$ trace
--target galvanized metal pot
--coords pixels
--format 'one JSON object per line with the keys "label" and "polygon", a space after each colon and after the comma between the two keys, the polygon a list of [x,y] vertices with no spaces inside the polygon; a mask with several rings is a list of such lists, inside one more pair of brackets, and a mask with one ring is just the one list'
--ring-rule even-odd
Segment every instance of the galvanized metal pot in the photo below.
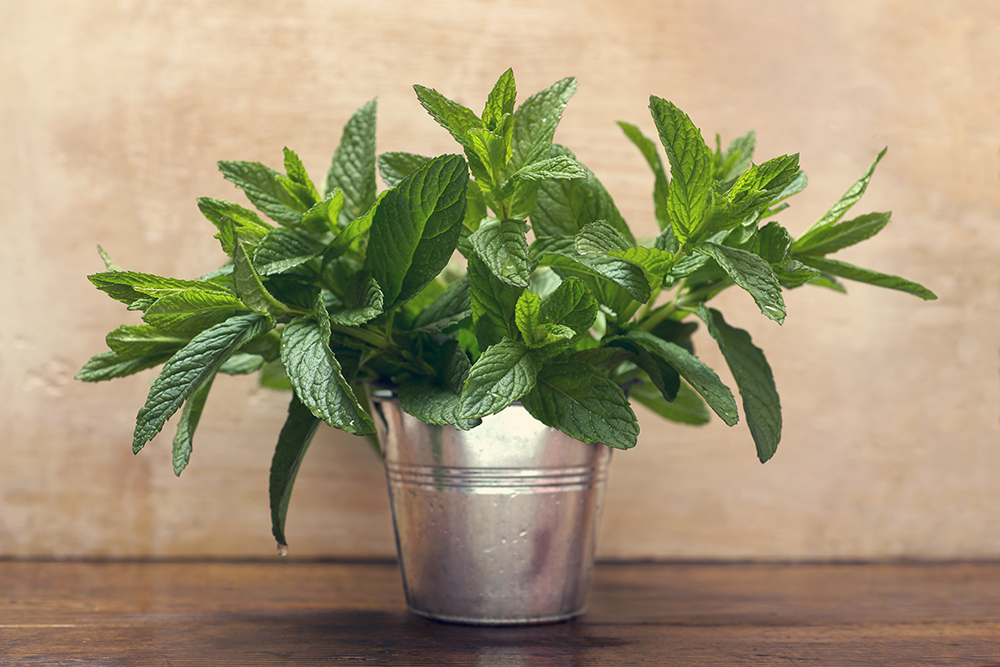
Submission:
{"label": "galvanized metal pot", "polygon": [[584,444],[538,422],[520,405],[511,406],[470,431],[426,424],[400,410],[399,402],[388,393],[375,391],[370,396],[383,449],[401,571],[408,607],[415,614],[446,622],[493,625],[542,623],[567,620],[583,613],[611,451],[607,446]]}

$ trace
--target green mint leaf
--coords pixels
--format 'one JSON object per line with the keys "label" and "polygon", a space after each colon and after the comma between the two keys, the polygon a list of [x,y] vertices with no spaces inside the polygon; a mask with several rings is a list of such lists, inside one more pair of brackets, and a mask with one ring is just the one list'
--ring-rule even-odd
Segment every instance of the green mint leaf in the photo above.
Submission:
{"label": "green mint leaf", "polygon": [[517,287],[527,287],[531,272],[531,266],[528,254],[528,245],[525,235],[528,228],[524,220],[498,220],[494,218],[487,218],[469,238],[470,243],[478,255],[486,264],[497,278],[510,285]]}
{"label": "green mint leaf", "polygon": [[264,315],[271,316],[285,312],[289,309],[269,293],[263,284],[261,277],[250,258],[246,247],[241,240],[237,240],[233,254],[234,269],[233,273],[234,285],[238,296],[248,309]]}
{"label": "green mint leaf", "polygon": [[[569,273],[583,277],[590,275],[606,279],[623,290],[633,299],[642,303],[646,302],[651,294],[649,284],[641,268],[629,262],[614,257],[595,255],[582,255],[576,250],[575,239],[571,237],[542,237],[536,239],[531,249],[532,255],[542,265],[550,266],[563,273]],[[610,305],[606,294],[599,287],[595,292],[604,305]]]}
{"label": "green mint leaf", "polygon": [[365,268],[370,270],[382,289],[387,310],[403,303],[417,294],[432,281],[448,262],[457,246],[465,214],[468,173],[466,161],[457,155],[436,158],[419,167],[383,198],[375,211],[371,226]]}
{"label": "green mint leaf", "polygon": [[604,339],[604,344],[610,347],[620,347],[628,351],[631,356],[629,360],[645,372],[649,381],[660,391],[666,400],[673,401],[679,390],[681,382],[679,373],[659,354],[652,354],[645,347],[635,340],[627,337],[612,337]]}
{"label": "green mint leaf", "polygon": [[256,247],[253,252],[253,264],[259,275],[266,276],[283,272],[301,265],[323,252],[325,246],[310,236],[287,228],[277,228],[265,237]]}
{"label": "green mint leaf", "polygon": [[714,179],[723,183],[725,189],[751,166],[756,142],[755,132],[751,131],[733,140],[724,152],[718,151],[714,169]]}
{"label": "green mint leaf", "polygon": [[122,325],[108,334],[106,340],[109,348],[117,354],[120,360],[124,360],[165,355],[169,356],[183,347],[190,341],[190,337],[167,332],[153,326],[145,325],[136,326],[130,325]]}
{"label": "green mint leaf", "polygon": [[881,287],[905,292],[919,297],[925,300],[934,300],[938,297],[927,288],[917,283],[893,275],[885,274],[855,266],[841,261],[808,255],[804,255],[795,257],[808,266],[827,274]]}
{"label": "green mint leaf", "polygon": [[334,154],[328,172],[325,185],[325,191],[328,195],[336,189],[342,191],[345,197],[345,204],[339,215],[340,224],[345,225],[368,211],[375,202],[377,190],[376,175],[376,123],[377,101],[373,99],[365,104],[356,111],[344,126],[340,142]]}
{"label": "green mint leaf", "polygon": [[[586,224],[599,220],[607,221],[634,246],[635,239],[608,192],[594,174],[587,170],[587,179],[547,180],[537,183],[537,200],[530,218],[536,238],[548,236],[575,236]],[[575,160],[573,154],[562,146],[554,145],[552,149],[552,157],[565,156]]]}
{"label": "green mint leaf", "polygon": [[353,297],[347,307],[330,315],[331,322],[346,326],[356,326],[372,320],[383,312],[383,296],[378,284],[369,274],[362,274],[354,291]]}
{"label": "green mint leaf", "polygon": [[132,307],[137,304],[146,307],[156,299],[177,292],[194,289],[232,294],[224,287],[206,280],[189,280],[164,277],[146,273],[127,271],[107,271],[88,276],[89,280],[99,289],[115,299]]}
{"label": "green mint leaf", "polygon": [[457,142],[465,148],[469,147],[468,134],[470,130],[483,127],[482,121],[472,110],[447,98],[436,90],[419,85],[413,85],[420,103],[436,122],[449,132]]}
{"label": "green mint leaf", "polygon": [[205,379],[186,402],[185,402],[172,445],[172,459],[174,474],[178,477],[188,464],[193,450],[193,438],[199,422],[215,376],[215,374]]}
{"label": "green mint leaf", "polygon": [[700,131],[686,114],[670,102],[654,96],[650,98],[649,108],[671,167],[671,180],[668,194],[667,211],[676,237],[682,244],[697,236],[705,222],[711,205],[712,171],[712,154],[701,135]]}
{"label": "green mint leaf", "polygon": [[315,206],[322,199],[305,169],[304,165],[298,155],[292,149],[284,147],[284,164],[288,178],[296,187],[290,187],[286,180],[286,189],[290,189],[302,203],[309,207]]}
{"label": "green mint leaf", "polygon": [[516,339],[518,331],[514,319],[515,306],[524,288],[511,286],[497,278],[483,260],[477,254],[469,257],[467,271],[470,289],[470,303],[473,321],[473,329],[481,349],[498,343],[505,338]]}
{"label": "green mint leaf", "polygon": [[617,449],[628,449],[635,446],[639,431],[638,422],[622,390],[592,365],[568,359],[545,367],[539,371],[535,388],[521,399],[524,406],[536,419],[578,440],[589,443],[600,443]]}
{"label": "green mint leaf", "polygon": [[156,300],[143,314],[143,321],[157,329],[179,335],[192,335],[209,327],[224,321],[236,314],[247,311],[247,306],[231,292],[208,291],[200,289],[190,289],[169,294]]}
{"label": "green mint leaf", "polygon": [[541,298],[530,291],[524,290],[517,302],[515,308],[515,322],[525,342],[529,348],[541,347],[551,341],[547,340],[547,333],[543,327],[540,310]]}
{"label": "green mint leaf", "polygon": [[[794,259],[791,259],[782,265],[774,268],[775,274],[783,286],[789,289],[802,286],[807,283],[815,284],[821,273],[817,270],[809,267]],[[837,286],[838,291],[845,292],[842,287]],[[824,285],[832,287],[834,285]]]}
{"label": "green mint leaf", "polygon": [[440,333],[463,320],[471,317],[472,312],[469,277],[465,276],[450,286],[426,307],[420,310],[413,322],[413,330],[431,334]]}
{"label": "green mint leaf", "polygon": [[392,188],[397,186],[402,180],[408,176],[417,168],[427,162],[430,158],[416,154],[401,152],[387,152],[378,156],[378,168],[382,178],[388,187]]}
{"label": "green mint leaf", "polygon": [[756,236],[754,252],[765,261],[773,266],[779,266],[784,265],[788,257],[788,253],[791,243],[791,239],[787,230],[778,223],[773,221],[759,229]]}
{"label": "green mint leaf", "polygon": [[534,387],[537,370],[531,351],[523,343],[509,339],[505,339],[500,342],[487,348],[471,368],[461,398],[459,416],[463,419],[475,419],[499,412],[521,398]]}
{"label": "green mint leaf", "polygon": [[479,424],[480,420],[464,420],[459,417],[461,392],[471,369],[471,362],[456,340],[450,340],[443,344],[432,357],[431,363],[437,374],[436,377],[425,376],[403,380],[399,388],[399,397],[403,410],[426,423],[440,425],[455,424],[459,429],[467,430]]}
{"label": "green mint leaf", "polygon": [[602,220],[585,224],[576,235],[574,241],[577,252],[583,255],[604,255],[611,251],[625,251],[635,247],[627,239],[610,224]]}
{"label": "green mint leaf", "polygon": [[272,528],[272,532],[279,545],[285,545],[287,541],[284,533],[287,511],[296,476],[306,452],[318,428],[320,422],[300,400],[293,394],[288,409],[288,415],[280,433],[271,465],[269,477],[269,492]]}
{"label": "green mint leaf", "polygon": [[117,266],[117,265],[99,244],[97,248],[100,256],[105,265],[107,271],[121,271],[121,268]]}
{"label": "green mint leaf", "polygon": [[231,223],[235,225],[236,234],[250,245],[255,245],[275,228],[260,218],[256,212],[230,202],[206,197],[202,197],[197,200],[199,209],[207,219],[219,229],[219,233],[215,237],[222,242],[223,250],[231,257],[235,243],[235,237],[231,229]]}
{"label": "green mint leaf", "polygon": [[321,323],[306,317],[295,318],[284,327],[281,346],[281,361],[298,397],[314,415],[334,427],[356,435],[368,435],[375,432],[373,422],[358,400],[349,382],[343,377],[341,365],[329,346],[329,321],[325,319],[326,309],[318,308]]}
{"label": "green mint leaf", "polygon": [[265,362],[265,358],[259,355],[237,352],[224,362],[218,372],[230,375],[248,375],[256,372],[262,368]]}
{"label": "green mint leaf", "polygon": [[848,210],[861,199],[869,183],[878,164],[888,151],[886,147],[878,155],[871,166],[825,214],[809,228],[805,234],[796,241],[797,245],[808,243],[811,237],[826,227],[832,225],[841,219]]}
{"label": "green mint leaf", "polygon": [[661,230],[670,228],[670,221],[668,211],[668,196],[669,186],[664,167],[655,143],[644,135],[638,127],[632,124],[620,121],[618,124],[630,140],[639,148],[653,172],[654,176],[653,196],[655,216]]}
{"label": "green mint leaf", "polygon": [[540,181],[549,179],[562,180],[582,179],[589,177],[586,168],[570,156],[558,155],[553,157],[537,161],[520,168],[509,178],[520,181]]}
{"label": "green mint leaf", "polygon": [[850,220],[841,222],[823,227],[795,241],[792,247],[792,252],[797,254],[826,255],[858,243],[872,237],[884,228],[889,223],[891,212],[869,213]]}
{"label": "green mint leaf", "polygon": [[557,288],[543,299],[540,306],[540,314],[543,321],[568,327],[578,334],[588,331],[595,322],[599,306],[597,300],[584,281],[574,277],[568,277],[560,283]]}
{"label": "green mint leaf", "polygon": [[324,263],[350,252],[356,253],[361,251],[365,239],[371,227],[374,216],[380,203],[389,191],[385,191],[379,195],[372,207],[362,216],[352,221],[338,233],[334,240],[330,243],[324,255]]}
{"label": "green mint leaf", "polygon": [[76,381],[93,382],[105,381],[121,377],[125,377],[159,365],[168,360],[173,355],[167,353],[151,356],[147,356],[124,359],[117,353],[113,351],[107,351],[93,356],[81,369],[75,376]]}
{"label": "green mint leaf", "polygon": [[759,460],[763,463],[770,459],[775,452],[781,437],[782,420],[779,396],[774,381],[771,369],[762,351],[754,345],[749,334],[745,331],[728,325],[720,312],[702,305],[699,314],[707,326],[710,334],[716,341],[733,375],[742,398],[745,419],[755,443]]}
{"label": "green mint leaf", "polygon": [[764,315],[780,324],[784,320],[786,313],[780,284],[771,267],[765,260],[750,252],[713,243],[705,242],[695,247],[695,252],[709,256],[716,261],[737,284],[751,295]]}
{"label": "green mint leaf", "polygon": [[338,233],[341,229],[339,222],[340,214],[345,204],[345,197],[342,191],[335,190],[327,194],[326,198],[314,205],[303,214],[302,225],[307,232],[320,236],[326,232]]}
{"label": "green mint leaf", "polygon": [[[483,128],[473,128],[466,133],[470,152],[469,167],[480,186],[484,191],[493,191],[498,189],[510,157],[510,145],[503,135]],[[512,121],[511,116],[506,116],[506,123],[508,127]],[[500,127],[501,133],[508,128]]]}
{"label": "green mint leaf", "polygon": [[512,69],[508,69],[499,78],[488,97],[482,116],[483,127],[494,132],[502,125],[504,116],[513,114],[516,102],[516,86]]}
{"label": "green mint leaf", "polygon": [[685,383],[682,383],[675,399],[668,402],[657,388],[651,385],[639,385],[633,386],[630,392],[630,398],[638,402],[662,417],[676,422],[694,425],[701,425],[710,422],[710,412],[705,403],[698,394]]}
{"label": "green mint leaf", "polygon": [[261,211],[273,220],[284,225],[297,225],[301,223],[302,215],[310,207],[289,191],[285,184],[289,179],[278,172],[258,162],[234,161],[219,161],[218,166],[224,177],[241,189],[250,201]]}
{"label": "green mint leaf", "polygon": [[555,131],[561,119],[563,111],[577,88],[577,79],[570,77],[558,81],[548,88],[532,95],[514,112],[514,119],[512,149],[512,166],[515,171],[525,166],[549,157]]}
{"label": "green mint leaf", "polygon": [[158,377],[154,380],[145,404],[139,411],[133,441],[133,451],[137,452],[162,429],[163,425],[201,385],[208,378],[214,375],[223,362],[245,343],[274,326],[266,319],[256,313],[235,316],[198,334],[183,348],[167,361]]}
{"label": "green mint leaf", "polygon": [[737,407],[732,392],[719,378],[713,370],[681,346],[661,339],[647,332],[640,330],[632,330],[626,335],[640,343],[652,352],[659,355],[671,366],[701,395],[712,409],[727,425],[732,426],[738,422]]}

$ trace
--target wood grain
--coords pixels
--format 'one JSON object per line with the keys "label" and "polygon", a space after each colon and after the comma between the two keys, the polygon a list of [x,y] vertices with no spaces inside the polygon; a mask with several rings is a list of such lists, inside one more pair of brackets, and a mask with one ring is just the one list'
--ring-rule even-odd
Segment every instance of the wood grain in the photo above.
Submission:
{"label": "wood grain", "polygon": [[1000,564],[902,565],[781,565],[607,564],[597,567],[587,615],[576,622],[521,628],[481,628],[438,624],[406,614],[394,563],[114,563],[0,562],[0,665],[322,665],[508,666],[820,664],[825,665],[965,665],[981,667],[1000,665]]}

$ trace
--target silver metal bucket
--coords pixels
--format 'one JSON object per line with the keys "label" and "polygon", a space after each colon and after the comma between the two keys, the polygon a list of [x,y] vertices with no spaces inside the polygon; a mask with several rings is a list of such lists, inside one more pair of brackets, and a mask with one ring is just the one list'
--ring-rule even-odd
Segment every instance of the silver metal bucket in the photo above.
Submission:
{"label": "silver metal bucket", "polygon": [[371,396],[383,450],[401,570],[408,607],[415,614],[447,622],[497,625],[542,623],[566,620],[582,614],[591,573],[598,525],[611,450],[603,445],[586,445],[536,421],[518,404],[485,419],[480,426],[470,431],[426,424],[400,410],[398,399]]}

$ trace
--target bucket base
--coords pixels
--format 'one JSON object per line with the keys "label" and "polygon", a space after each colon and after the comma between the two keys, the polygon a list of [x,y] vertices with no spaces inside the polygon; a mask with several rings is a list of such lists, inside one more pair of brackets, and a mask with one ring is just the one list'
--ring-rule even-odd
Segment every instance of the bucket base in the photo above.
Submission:
{"label": "bucket base", "polygon": [[411,614],[437,622],[443,623],[476,626],[516,626],[550,624],[569,622],[586,614],[585,609],[570,613],[557,615],[520,618],[499,618],[458,616],[428,612],[408,606],[407,611]]}

